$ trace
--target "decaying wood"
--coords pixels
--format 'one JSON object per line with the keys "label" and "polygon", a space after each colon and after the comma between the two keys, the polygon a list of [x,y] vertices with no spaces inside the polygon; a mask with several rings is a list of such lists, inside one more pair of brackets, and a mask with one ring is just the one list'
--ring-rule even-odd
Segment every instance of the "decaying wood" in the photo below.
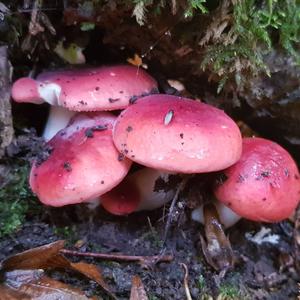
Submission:
{"label": "decaying wood", "polygon": [[3,156],[5,147],[6,147],[11,143],[13,136],[13,131],[11,109],[10,98],[10,94],[11,72],[12,68],[8,60],[7,53],[7,46],[1,46],[0,49],[0,158]]}

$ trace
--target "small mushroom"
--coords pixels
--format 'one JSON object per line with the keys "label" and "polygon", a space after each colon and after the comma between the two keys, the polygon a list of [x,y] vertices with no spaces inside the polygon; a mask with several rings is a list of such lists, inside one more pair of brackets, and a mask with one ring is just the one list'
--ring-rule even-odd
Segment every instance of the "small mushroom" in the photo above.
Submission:
{"label": "small mushroom", "polygon": [[97,111],[122,109],[128,106],[132,95],[139,96],[143,94],[149,94],[155,89],[157,89],[157,84],[155,80],[143,70],[132,66],[122,65],[120,66],[110,66],[94,68],[66,70],[42,73],[34,80],[30,78],[21,78],[14,83],[12,89],[12,97],[17,102],[24,102],[39,103],[46,102],[52,105],[56,105],[64,107],[72,111]]}
{"label": "small mushroom", "polygon": [[97,113],[88,113],[76,115],[71,121],[68,127],[60,131],[47,143],[45,151],[35,162],[32,167],[30,175],[30,185],[33,191],[38,197],[42,203],[52,206],[60,206],[84,202],[94,199],[107,192],[120,183],[128,172],[132,162],[126,158],[121,161],[118,159],[119,153],[115,147],[112,140],[112,128],[115,121],[116,117],[109,113],[103,112]]}
{"label": "small mushroom", "polygon": [[241,158],[237,163],[223,171],[226,179],[217,185],[215,192],[216,198],[223,203],[240,216],[254,221],[271,222],[277,222],[287,218],[291,215],[299,203],[300,197],[300,180],[299,171],[295,162],[288,152],[276,143],[266,139],[260,138],[243,138],[243,150]]}
{"label": "small mushroom", "polygon": [[242,139],[239,129],[233,120],[221,110],[203,103],[185,98],[167,95],[151,95],[138,100],[134,105],[130,106],[120,114],[114,126],[113,133],[113,140],[118,150],[132,160],[148,167],[162,170],[166,172],[187,173],[201,173],[221,170],[234,164],[240,157],[242,149]]}
{"label": "small mushroom", "polygon": [[161,207],[173,198],[175,190],[171,182],[177,175],[168,174],[151,168],[143,168],[126,177],[120,184],[107,193],[101,196],[100,202],[105,209],[111,213],[117,215],[124,215],[143,210],[152,210]]}
{"label": "small mushroom", "polygon": [[122,65],[120,66],[109,66],[96,68],[65,70],[41,73],[35,80],[30,78],[21,78],[14,83],[12,89],[12,98],[17,102],[28,102],[38,104],[45,102],[60,108],[51,108],[50,113],[49,120],[43,135],[47,141],[56,133],[55,131],[65,127],[74,113],[70,113],[70,111],[105,111],[109,110],[123,109],[129,105],[132,97],[137,97],[157,91],[157,84],[155,80],[143,70],[132,66]]}

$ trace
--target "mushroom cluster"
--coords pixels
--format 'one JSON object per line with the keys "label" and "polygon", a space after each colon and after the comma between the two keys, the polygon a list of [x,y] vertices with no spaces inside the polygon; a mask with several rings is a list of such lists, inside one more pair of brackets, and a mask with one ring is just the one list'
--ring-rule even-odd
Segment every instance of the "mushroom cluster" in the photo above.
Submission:
{"label": "mushroom cluster", "polygon": [[[54,106],[43,137],[48,141],[44,154],[34,162],[30,176],[30,185],[33,191],[44,204],[56,206],[86,202],[97,198],[106,210],[114,214],[123,215],[140,210],[157,208],[174,198],[174,190],[164,188],[168,183],[184,174],[223,172],[224,180],[215,187],[214,194],[219,201],[217,206],[221,212],[230,209],[237,214],[248,219],[270,222],[276,222],[288,217],[297,206],[300,196],[300,184],[298,167],[289,154],[279,144],[260,138],[252,138],[242,139],[241,133],[235,122],[221,110],[205,103],[177,96],[159,94],[156,81],[143,70],[132,66],[115,66],[68,71],[50,72],[39,75],[36,80],[25,78],[20,79],[13,85],[12,96],[15,101],[37,103],[46,102]],[[128,173],[133,162],[144,167],[137,171]],[[123,110],[120,114],[106,112]],[[223,221],[230,225],[232,221]]]}

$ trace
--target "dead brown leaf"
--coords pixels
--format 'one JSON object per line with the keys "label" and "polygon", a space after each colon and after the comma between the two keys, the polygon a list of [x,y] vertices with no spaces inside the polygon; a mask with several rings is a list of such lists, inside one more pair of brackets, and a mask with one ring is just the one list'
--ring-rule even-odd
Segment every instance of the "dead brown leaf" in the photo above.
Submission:
{"label": "dead brown leaf", "polygon": [[220,271],[225,271],[232,267],[234,263],[234,257],[230,242],[228,238],[225,234],[216,209],[213,204],[206,204],[203,209],[204,215],[205,228],[205,232],[206,240],[200,235],[200,239],[203,253],[207,261],[215,270]]}
{"label": "dead brown leaf", "polygon": [[17,300],[22,299],[27,300],[27,299],[50,300],[62,299],[67,300],[79,300],[98,299],[94,297],[88,298],[83,291],[63,283],[50,278],[44,275],[43,272],[39,272],[36,270],[14,270],[16,271],[7,272],[5,278],[6,276],[5,284],[0,286],[0,300]]}
{"label": "dead brown leaf", "polygon": [[148,298],[143,284],[139,276],[135,275],[132,279],[132,284],[130,296],[130,300],[148,300]]}
{"label": "dead brown leaf", "polygon": [[[58,262],[52,262],[53,258],[59,255],[59,251],[64,247],[64,240],[60,240],[55,242],[28,250],[12,256],[3,261],[0,268],[4,271],[8,271],[18,269],[42,269],[58,267],[62,263]],[[63,261],[62,265],[65,263]]]}
{"label": "dead brown leaf", "polygon": [[16,270],[51,269],[60,269],[71,270],[77,272],[94,281],[98,283],[107,294],[114,299],[116,299],[116,297],[110,290],[109,286],[105,282],[102,276],[101,271],[98,267],[92,264],[84,263],[85,262],[73,263],[71,262],[60,253],[64,246],[65,242],[62,240],[49,244],[28,250],[10,257],[2,262],[2,271],[7,272],[12,270]]}
{"label": "dead brown leaf", "polygon": [[109,287],[104,280],[102,275],[101,272],[98,267],[92,264],[84,263],[85,262],[80,262],[78,263],[70,263],[70,268],[74,270],[75,271],[79,272],[87,277],[92,280],[98,283],[106,292],[108,294],[114,299],[117,299],[115,295],[111,292]]}

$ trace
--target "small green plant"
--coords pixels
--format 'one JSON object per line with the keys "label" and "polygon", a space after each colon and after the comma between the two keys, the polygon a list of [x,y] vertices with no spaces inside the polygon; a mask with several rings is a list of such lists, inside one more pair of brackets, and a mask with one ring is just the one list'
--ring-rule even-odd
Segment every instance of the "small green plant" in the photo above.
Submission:
{"label": "small green plant", "polygon": [[218,299],[227,300],[235,300],[240,299],[240,294],[238,288],[235,287],[235,286],[228,284],[224,284],[220,286],[219,291]]}
{"label": "small green plant", "polygon": [[201,293],[205,288],[206,286],[206,281],[203,275],[201,275],[203,274],[199,275],[197,282],[197,286]]}
{"label": "small green plant", "polygon": [[69,245],[73,245],[77,240],[76,230],[75,226],[66,226],[62,227],[56,227],[54,228],[54,232],[57,236],[61,237],[61,238],[66,240],[67,246]]}
{"label": "small green plant", "polygon": [[150,229],[149,231],[144,233],[140,238],[140,241],[145,240],[149,241],[153,246],[154,247],[161,248],[163,246],[163,242],[160,235],[155,228],[151,225],[150,224]]}
{"label": "small green plant", "polygon": [[0,197],[1,201],[0,206],[0,237],[11,234],[15,231],[21,226],[25,219],[26,215],[30,208],[30,213],[38,213],[40,206],[37,202],[30,189],[28,185],[28,180],[29,168],[27,164],[25,165],[16,166],[11,173],[7,184],[0,189]]}
{"label": "small green plant", "polygon": [[80,26],[81,31],[90,31],[95,29],[95,23],[89,22],[82,22]]}

